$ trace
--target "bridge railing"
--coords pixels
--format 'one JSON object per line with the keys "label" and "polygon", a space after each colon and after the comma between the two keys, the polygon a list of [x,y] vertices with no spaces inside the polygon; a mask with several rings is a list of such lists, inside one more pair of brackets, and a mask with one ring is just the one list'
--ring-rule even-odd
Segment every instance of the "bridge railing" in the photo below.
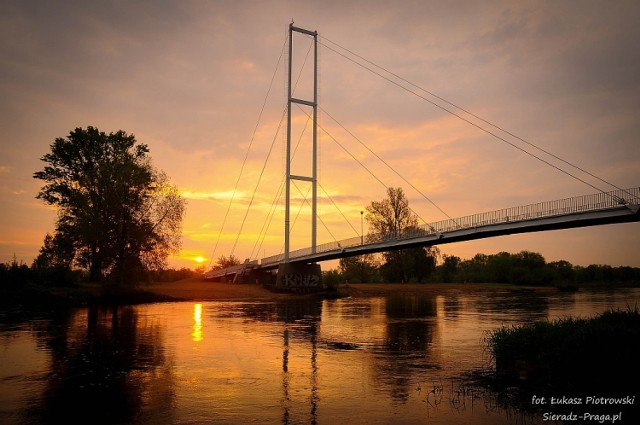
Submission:
{"label": "bridge railing", "polygon": [[423,232],[441,233],[489,225],[552,217],[556,216],[614,208],[630,204],[635,205],[640,204],[640,187],[631,189],[611,191],[611,192],[586,195],[508,208],[445,220],[420,226]]}
{"label": "bridge railing", "polygon": [[[580,196],[508,208],[440,221],[407,229],[395,235],[379,234],[369,234],[363,238],[359,236],[348,239],[322,244],[316,246],[316,253],[321,253],[343,249],[356,246],[422,237],[443,234],[454,231],[476,228],[482,226],[554,217],[570,214],[603,210],[629,205],[640,205],[640,188],[632,188],[633,189],[620,190]],[[307,256],[312,254],[312,247],[290,251],[290,259],[294,259]],[[284,254],[279,254],[261,259],[261,265],[279,263],[284,261]]]}

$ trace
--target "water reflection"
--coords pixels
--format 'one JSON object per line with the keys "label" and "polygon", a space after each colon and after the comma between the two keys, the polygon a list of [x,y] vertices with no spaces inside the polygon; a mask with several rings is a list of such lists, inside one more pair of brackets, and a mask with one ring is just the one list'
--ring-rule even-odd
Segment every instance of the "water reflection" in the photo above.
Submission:
{"label": "water reflection", "polygon": [[[161,328],[153,323],[139,320],[136,309],[132,307],[106,309],[91,307],[86,310],[56,316],[52,320],[40,322],[35,334],[38,341],[50,355],[50,366],[48,374],[44,378],[44,388],[41,394],[34,394],[29,403],[27,422],[48,424],[75,423],[95,423],[99,424],[128,423],[140,417],[141,413],[150,406],[162,406],[171,405],[173,401],[173,376],[165,355]],[[172,422],[166,411],[163,415],[164,422]]]}
{"label": "water reflection", "polygon": [[442,306],[441,310],[444,314],[441,316],[449,320],[456,320],[459,316],[463,308],[463,304],[460,299],[460,297],[445,297],[441,295],[436,297],[436,304]]}
{"label": "water reflection", "polygon": [[[271,335],[278,329],[281,336],[282,359],[280,376],[281,392],[280,403],[282,407],[281,423],[300,423],[300,418],[309,418],[301,423],[316,424],[319,400],[318,389],[318,337],[322,312],[322,299],[304,299],[295,301],[231,304],[223,309],[212,309],[209,313],[213,320],[221,318],[228,319],[234,318],[242,320],[250,328],[252,323],[265,325]],[[292,349],[296,355],[295,359],[290,358]],[[303,406],[308,404],[306,413]]]}
{"label": "water reflection", "polygon": [[317,384],[318,368],[317,362],[318,336],[322,305],[320,300],[302,300],[297,302],[276,303],[274,317],[275,321],[284,323],[283,340],[283,413],[282,424],[289,425],[291,418],[292,399],[289,394],[289,382],[291,378],[289,372],[289,346],[290,328],[292,338],[298,338],[310,344],[309,357],[309,363],[310,371],[309,384],[304,386],[309,388],[309,423],[317,424],[317,413],[319,397]]}
{"label": "water reflection", "polygon": [[194,342],[199,342],[203,340],[202,323],[202,304],[199,303],[194,305],[193,314],[193,320],[194,320],[192,337]]}
{"label": "water reflection", "polygon": [[[71,310],[0,332],[0,385],[29,395],[0,405],[0,423],[186,424],[191,423],[261,423],[304,424],[357,422],[374,423],[509,424],[522,419],[493,396],[471,390],[462,374],[484,365],[482,357],[484,332],[501,325],[571,314],[586,315],[640,299],[640,290],[623,295],[597,294],[483,293],[452,293],[418,296],[275,302],[171,303],[130,307]],[[5,353],[20,353],[19,349],[37,351],[43,360],[23,366],[11,375],[2,368]],[[17,344],[28,336],[22,331],[26,327],[34,344]],[[540,417],[531,417],[526,423],[543,423]],[[18,347],[14,350],[4,350],[4,346]]]}
{"label": "water reflection", "polygon": [[546,294],[533,291],[523,291],[519,292],[506,292],[484,293],[470,298],[470,304],[466,307],[478,312],[479,314],[490,315],[509,313],[509,316],[515,319],[520,320],[525,317],[527,321],[546,319],[549,306],[549,298]]}
{"label": "water reflection", "polygon": [[435,298],[411,296],[413,297],[390,297],[385,299],[386,323],[385,336],[383,345],[377,349],[374,358],[373,367],[376,380],[382,383],[381,388],[386,388],[395,402],[406,402],[414,386],[412,380],[416,372],[437,368],[431,360],[430,345],[433,340],[436,329],[434,320],[437,312]]}

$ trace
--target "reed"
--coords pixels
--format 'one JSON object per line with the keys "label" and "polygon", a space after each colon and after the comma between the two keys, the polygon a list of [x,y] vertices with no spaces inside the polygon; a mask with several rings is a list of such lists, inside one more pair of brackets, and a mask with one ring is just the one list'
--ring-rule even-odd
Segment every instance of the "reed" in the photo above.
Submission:
{"label": "reed", "polygon": [[488,348],[495,362],[496,377],[508,385],[517,383],[557,389],[573,390],[602,389],[621,391],[638,387],[635,377],[640,376],[640,313],[636,307],[625,310],[611,310],[589,319],[577,318],[566,318],[553,321],[537,322],[515,327],[503,327],[490,332],[487,338]]}

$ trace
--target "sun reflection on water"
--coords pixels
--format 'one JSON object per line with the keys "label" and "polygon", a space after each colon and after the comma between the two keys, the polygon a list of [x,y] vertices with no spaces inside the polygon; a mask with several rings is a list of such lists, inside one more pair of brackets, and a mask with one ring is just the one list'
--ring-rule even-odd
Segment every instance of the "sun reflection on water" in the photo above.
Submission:
{"label": "sun reflection on water", "polygon": [[199,342],[203,340],[202,321],[202,304],[194,304],[193,313],[193,318],[194,320],[192,336],[194,342]]}

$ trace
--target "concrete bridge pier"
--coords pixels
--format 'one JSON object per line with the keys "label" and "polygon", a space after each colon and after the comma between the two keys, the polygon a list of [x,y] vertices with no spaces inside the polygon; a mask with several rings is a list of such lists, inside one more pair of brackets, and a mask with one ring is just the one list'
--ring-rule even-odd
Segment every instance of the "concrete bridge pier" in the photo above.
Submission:
{"label": "concrete bridge pier", "polygon": [[322,281],[321,268],[319,264],[315,263],[310,264],[304,263],[284,263],[279,265],[276,280],[275,290],[280,291],[303,293],[316,292],[323,289]]}

